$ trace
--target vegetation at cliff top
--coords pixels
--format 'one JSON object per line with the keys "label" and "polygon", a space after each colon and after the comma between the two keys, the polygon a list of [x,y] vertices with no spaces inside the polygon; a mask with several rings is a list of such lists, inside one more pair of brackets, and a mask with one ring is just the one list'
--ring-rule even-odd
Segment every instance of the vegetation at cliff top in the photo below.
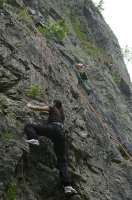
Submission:
{"label": "vegetation at cliff top", "polygon": [[[86,52],[95,57],[98,57],[99,55],[95,49],[93,49],[95,48],[91,46],[93,46],[88,39],[87,34],[84,32],[83,32],[82,28],[83,30],[83,24],[81,24],[78,20],[77,21],[78,17],[76,14],[72,16],[71,15],[71,19],[72,25],[75,31],[79,37],[80,39],[81,37],[81,42],[85,51]],[[96,47],[99,52],[101,51],[101,53],[104,51],[100,49],[102,48],[97,47],[97,44]]]}
{"label": "vegetation at cliff top", "polygon": [[131,63],[132,65],[132,47],[129,47],[127,44],[124,49],[123,47],[122,50],[121,48],[123,56],[125,64],[128,65],[126,64]]}
{"label": "vegetation at cliff top", "polygon": [[93,1],[93,3],[97,9],[101,12],[104,10],[104,0],[100,0],[98,4]]}

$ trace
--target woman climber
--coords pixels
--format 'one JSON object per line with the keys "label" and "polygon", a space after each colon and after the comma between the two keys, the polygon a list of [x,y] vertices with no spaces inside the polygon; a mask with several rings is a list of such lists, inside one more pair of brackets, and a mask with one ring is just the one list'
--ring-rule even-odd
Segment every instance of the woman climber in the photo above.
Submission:
{"label": "woman climber", "polygon": [[76,68],[77,68],[77,70],[81,78],[79,78],[79,82],[81,82],[84,88],[87,90],[88,94],[89,96],[92,90],[88,87],[87,82],[87,78],[88,80],[86,72],[83,71],[83,64],[81,63],[79,63]]}
{"label": "woman climber", "polygon": [[66,157],[65,152],[65,134],[64,121],[66,118],[66,116],[64,110],[62,106],[62,102],[59,100],[54,100],[52,104],[50,104],[50,106],[41,107],[39,106],[35,106],[28,103],[27,106],[30,109],[36,111],[48,111],[49,113],[48,121],[48,125],[27,124],[26,123],[24,130],[27,136],[28,140],[25,140],[29,143],[35,145],[39,145],[38,136],[44,136],[51,139],[53,141],[55,154],[56,154],[58,166],[59,168],[59,173],[60,181],[63,187],[64,187],[64,191],[66,195],[69,194],[77,194],[77,191],[73,188],[71,186],[71,181],[69,177],[68,172]]}

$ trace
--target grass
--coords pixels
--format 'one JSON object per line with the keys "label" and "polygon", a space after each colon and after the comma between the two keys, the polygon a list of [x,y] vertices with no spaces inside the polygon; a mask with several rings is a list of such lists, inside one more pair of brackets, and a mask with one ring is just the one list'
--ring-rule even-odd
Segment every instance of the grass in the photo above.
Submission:
{"label": "grass", "polygon": [[7,139],[11,139],[15,138],[15,134],[14,131],[5,131],[4,133],[4,137]]}
{"label": "grass", "polygon": [[7,195],[7,200],[15,200],[16,198],[15,199],[17,191],[15,185],[12,183],[10,183],[7,187],[6,192],[5,190],[6,197]]}
{"label": "grass", "polygon": [[8,119],[11,121],[16,119],[17,118],[13,115],[8,115]]}
{"label": "grass", "polygon": [[21,18],[27,21],[31,21],[30,20],[28,16],[25,11],[20,8],[19,7],[18,11]]}
{"label": "grass", "polygon": [[99,54],[92,48],[91,47],[91,43],[88,41],[87,34],[82,31],[82,25],[81,23],[77,21],[77,15],[73,15],[71,18],[72,25],[77,35],[81,38],[81,42],[84,48],[84,51],[88,53],[94,57],[98,58],[99,56]]}
{"label": "grass", "polygon": [[122,77],[120,76],[112,76],[113,81],[117,84],[120,84],[122,79]]}
{"label": "grass", "polygon": [[19,126],[23,123],[19,120],[16,120],[16,124]]}
{"label": "grass", "polygon": [[72,25],[76,33],[82,38],[84,38],[82,39],[86,41],[87,39],[87,35],[80,29],[82,29],[81,26],[80,22],[73,22],[72,20]]}
{"label": "grass", "polygon": [[105,72],[107,71],[107,68],[103,66],[102,67],[102,71]]}

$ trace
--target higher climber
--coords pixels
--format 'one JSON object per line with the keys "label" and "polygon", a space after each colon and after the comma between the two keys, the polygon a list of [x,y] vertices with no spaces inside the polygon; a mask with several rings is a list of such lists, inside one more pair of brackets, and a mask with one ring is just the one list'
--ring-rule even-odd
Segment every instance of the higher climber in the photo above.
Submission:
{"label": "higher climber", "polygon": [[77,70],[81,78],[79,78],[79,82],[81,82],[83,86],[87,91],[87,92],[89,96],[92,90],[88,87],[87,82],[87,78],[88,80],[86,72],[83,71],[83,64],[82,63],[78,63],[76,69],[77,67]]}
{"label": "higher climber", "polygon": [[47,125],[27,124],[25,125],[24,130],[26,134],[28,139],[27,142],[34,145],[39,145],[38,136],[46,136],[46,137],[51,139],[54,145],[54,149],[57,159],[57,161],[59,169],[59,173],[60,181],[64,189],[66,195],[73,194],[77,194],[77,191],[73,188],[71,186],[71,181],[68,174],[67,164],[65,152],[65,141],[66,139],[65,134],[64,121],[66,118],[65,112],[62,106],[62,102],[59,100],[54,100],[53,103],[48,106],[41,107],[39,106],[35,106],[28,103],[27,106],[30,109],[36,111],[47,111],[49,112],[48,123]]}

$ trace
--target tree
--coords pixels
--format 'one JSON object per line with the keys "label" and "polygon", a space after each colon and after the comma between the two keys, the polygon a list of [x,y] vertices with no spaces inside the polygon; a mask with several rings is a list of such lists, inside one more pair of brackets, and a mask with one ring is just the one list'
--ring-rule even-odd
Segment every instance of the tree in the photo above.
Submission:
{"label": "tree", "polygon": [[104,6],[103,8],[104,4],[104,0],[100,0],[98,4],[94,2],[93,2],[96,8],[101,12],[104,10]]}
{"label": "tree", "polygon": [[104,6],[103,8],[104,4],[104,1],[102,0],[100,0],[98,6],[97,7],[101,13],[104,9]]}
{"label": "tree", "polygon": [[124,49],[123,47],[122,50],[121,48],[123,56],[125,64],[128,65],[126,64],[131,63],[132,65],[132,47],[129,47],[127,44]]}

